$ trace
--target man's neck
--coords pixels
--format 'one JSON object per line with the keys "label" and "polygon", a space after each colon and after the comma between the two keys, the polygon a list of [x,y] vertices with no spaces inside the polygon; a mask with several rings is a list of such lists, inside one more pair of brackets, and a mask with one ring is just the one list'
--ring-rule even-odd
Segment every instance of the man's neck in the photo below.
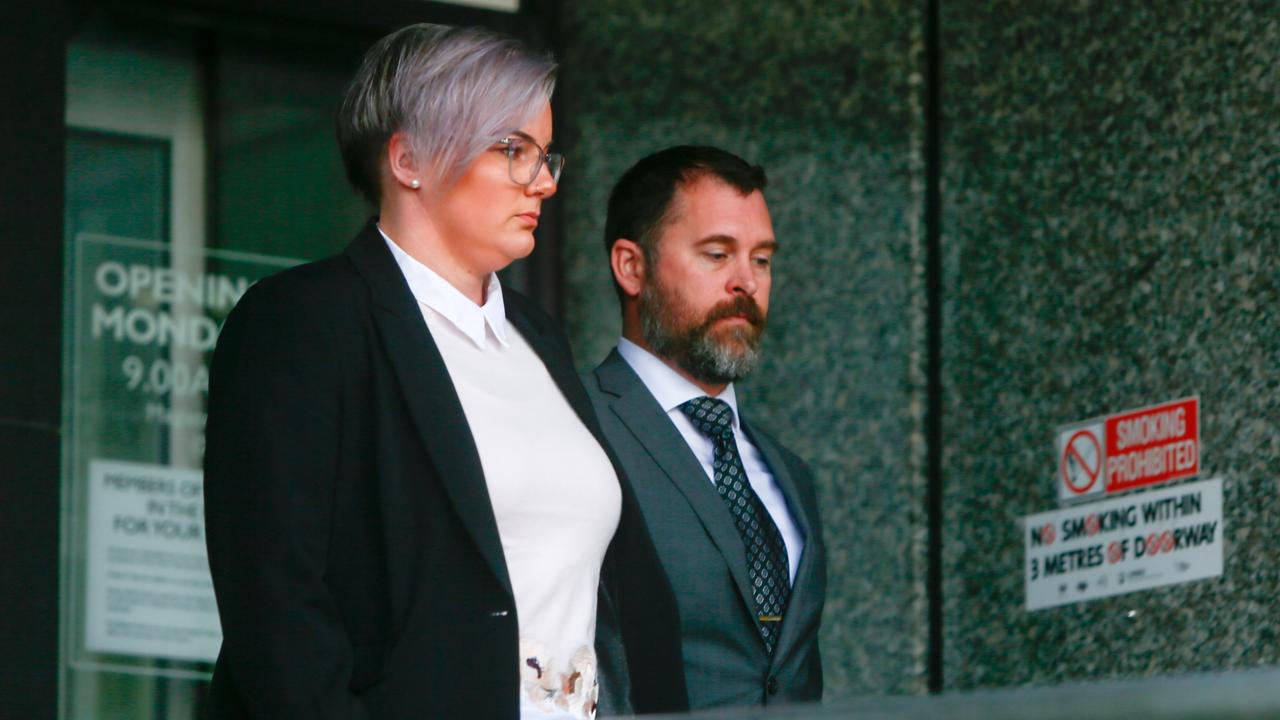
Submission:
{"label": "man's neck", "polygon": [[635,327],[624,327],[622,335],[623,337],[657,358],[684,379],[696,386],[710,397],[718,397],[727,388],[727,383],[712,384],[692,375],[672,359],[656,353],[645,341],[640,331]]}

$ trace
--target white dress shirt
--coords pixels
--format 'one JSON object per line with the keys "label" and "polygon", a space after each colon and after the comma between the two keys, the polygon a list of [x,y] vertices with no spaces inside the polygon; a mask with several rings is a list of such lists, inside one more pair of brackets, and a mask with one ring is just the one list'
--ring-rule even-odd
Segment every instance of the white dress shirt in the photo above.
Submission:
{"label": "white dress shirt", "polygon": [[[656,356],[625,338],[619,338],[618,352],[636,373],[678,430],[702,466],[714,486],[714,442],[696,428],[679,406],[687,401],[707,394]],[[786,545],[791,583],[794,584],[798,567],[805,543],[804,536],[793,517],[783,493],[759,451],[741,427],[734,386],[731,382],[717,398],[727,403],[733,411],[733,431],[743,465],[752,488],[777,526]]]}
{"label": "white dress shirt", "polygon": [[[515,327],[508,326],[498,276],[489,276],[484,305],[479,306],[388,238],[388,246],[405,276],[449,372],[478,452],[514,594],[520,639],[521,717],[527,720],[579,720],[590,717],[596,699],[594,643],[599,577],[604,555],[619,523],[622,491],[610,459],[570,405],[538,355]],[[575,689],[564,693],[566,683]]]}
{"label": "white dress shirt", "polygon": [[508,346],[508,330],[503,296],[499,279],[496,273],[491,273],[486,284],[484,304],[478,306],[468,297],[438,274],[403,250],[379,227],[379,231],[405,277],[412,293],[421,306],[431,309],[448,319],[453,326],[481,348],[486,347],[486,328],[492,331],[495,341],[502,346]]}

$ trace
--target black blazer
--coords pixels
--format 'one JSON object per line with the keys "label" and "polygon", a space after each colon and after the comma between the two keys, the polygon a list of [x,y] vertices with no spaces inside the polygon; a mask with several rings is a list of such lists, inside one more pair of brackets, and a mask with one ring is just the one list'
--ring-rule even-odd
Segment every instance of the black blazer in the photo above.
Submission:
{"label": "black blazer", "polygon": [[[261,280],[246,293],[223,327],[211,369],[205,469],[205,507],[209,558],[224,636],[208,700],[210,718],[331,719],[518,718],[518,626],[513,595],[479,457],[453,384],[408,285],[372,221],[342,254]],[[563,394],[618,467],[624,497],[622,518],[602,568],[599,634],[617,632],[625,648],[633,707],[639,712],[676,711],[687,707],[674,596],[658,562],[630,487],[606,443],[572,364],[569,346],[552,321],[516,292],[504,292],[508,318],[542,359]]]}

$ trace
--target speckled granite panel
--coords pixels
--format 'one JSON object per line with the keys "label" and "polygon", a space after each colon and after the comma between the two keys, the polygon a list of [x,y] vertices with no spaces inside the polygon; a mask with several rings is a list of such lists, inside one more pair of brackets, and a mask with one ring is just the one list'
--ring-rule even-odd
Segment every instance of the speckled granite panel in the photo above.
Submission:
{"label": "speckled granite panel", "polygon": [[921,691],[924,687],[925,623],[923,506],[922,375],[921,205],[920,12],[912,3],[750,0],[742,2],[599,0],[561,5],[565,45],[557,133],[569,147],[570,163],[558,201],[565,205],[568,328],[582,367],[594,365],[614,343],[620,325],[601,236],[608,190],[621,172],[644,154],[673,144],[710,142],[762,163],[772,178],[767,194],[780,242],[765,365],[744,387],[744,408],[811,463],[819,479],[831,582],[822,639],[829,697]]}
{"label": "speckled granite panel", "polygon": [[[947,687],[958,689],[1246,667],[1280,662],[1280,562],[1274,546],[1280,529],[1280,322],[1280,6],[1272,2],[1119,3],[1089,0],[1069,3],[943,3],[946,304],[944,341],[946,400],[945,666]],[[1053,431],[1058,424],[1192,394],[1202,398],[1203,477],[1224,477],[1225,574],[1221,578],[1030,613],[1024,610],[1020,516],[1055,507]]]}

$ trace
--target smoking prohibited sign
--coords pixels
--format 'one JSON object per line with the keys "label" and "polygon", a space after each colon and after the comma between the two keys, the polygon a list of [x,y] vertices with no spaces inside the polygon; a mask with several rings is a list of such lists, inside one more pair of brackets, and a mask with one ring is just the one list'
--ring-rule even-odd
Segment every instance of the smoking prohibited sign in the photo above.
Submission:
{"label": "smoking prohibited sign", "polygon": [[1057,431],[1058,487],[1060,501],[1069,502],[1090,499],[1198,475],[1200,468],[1199,398],[1190,397],[1144,408],[1136,409],[1062,426]]}

